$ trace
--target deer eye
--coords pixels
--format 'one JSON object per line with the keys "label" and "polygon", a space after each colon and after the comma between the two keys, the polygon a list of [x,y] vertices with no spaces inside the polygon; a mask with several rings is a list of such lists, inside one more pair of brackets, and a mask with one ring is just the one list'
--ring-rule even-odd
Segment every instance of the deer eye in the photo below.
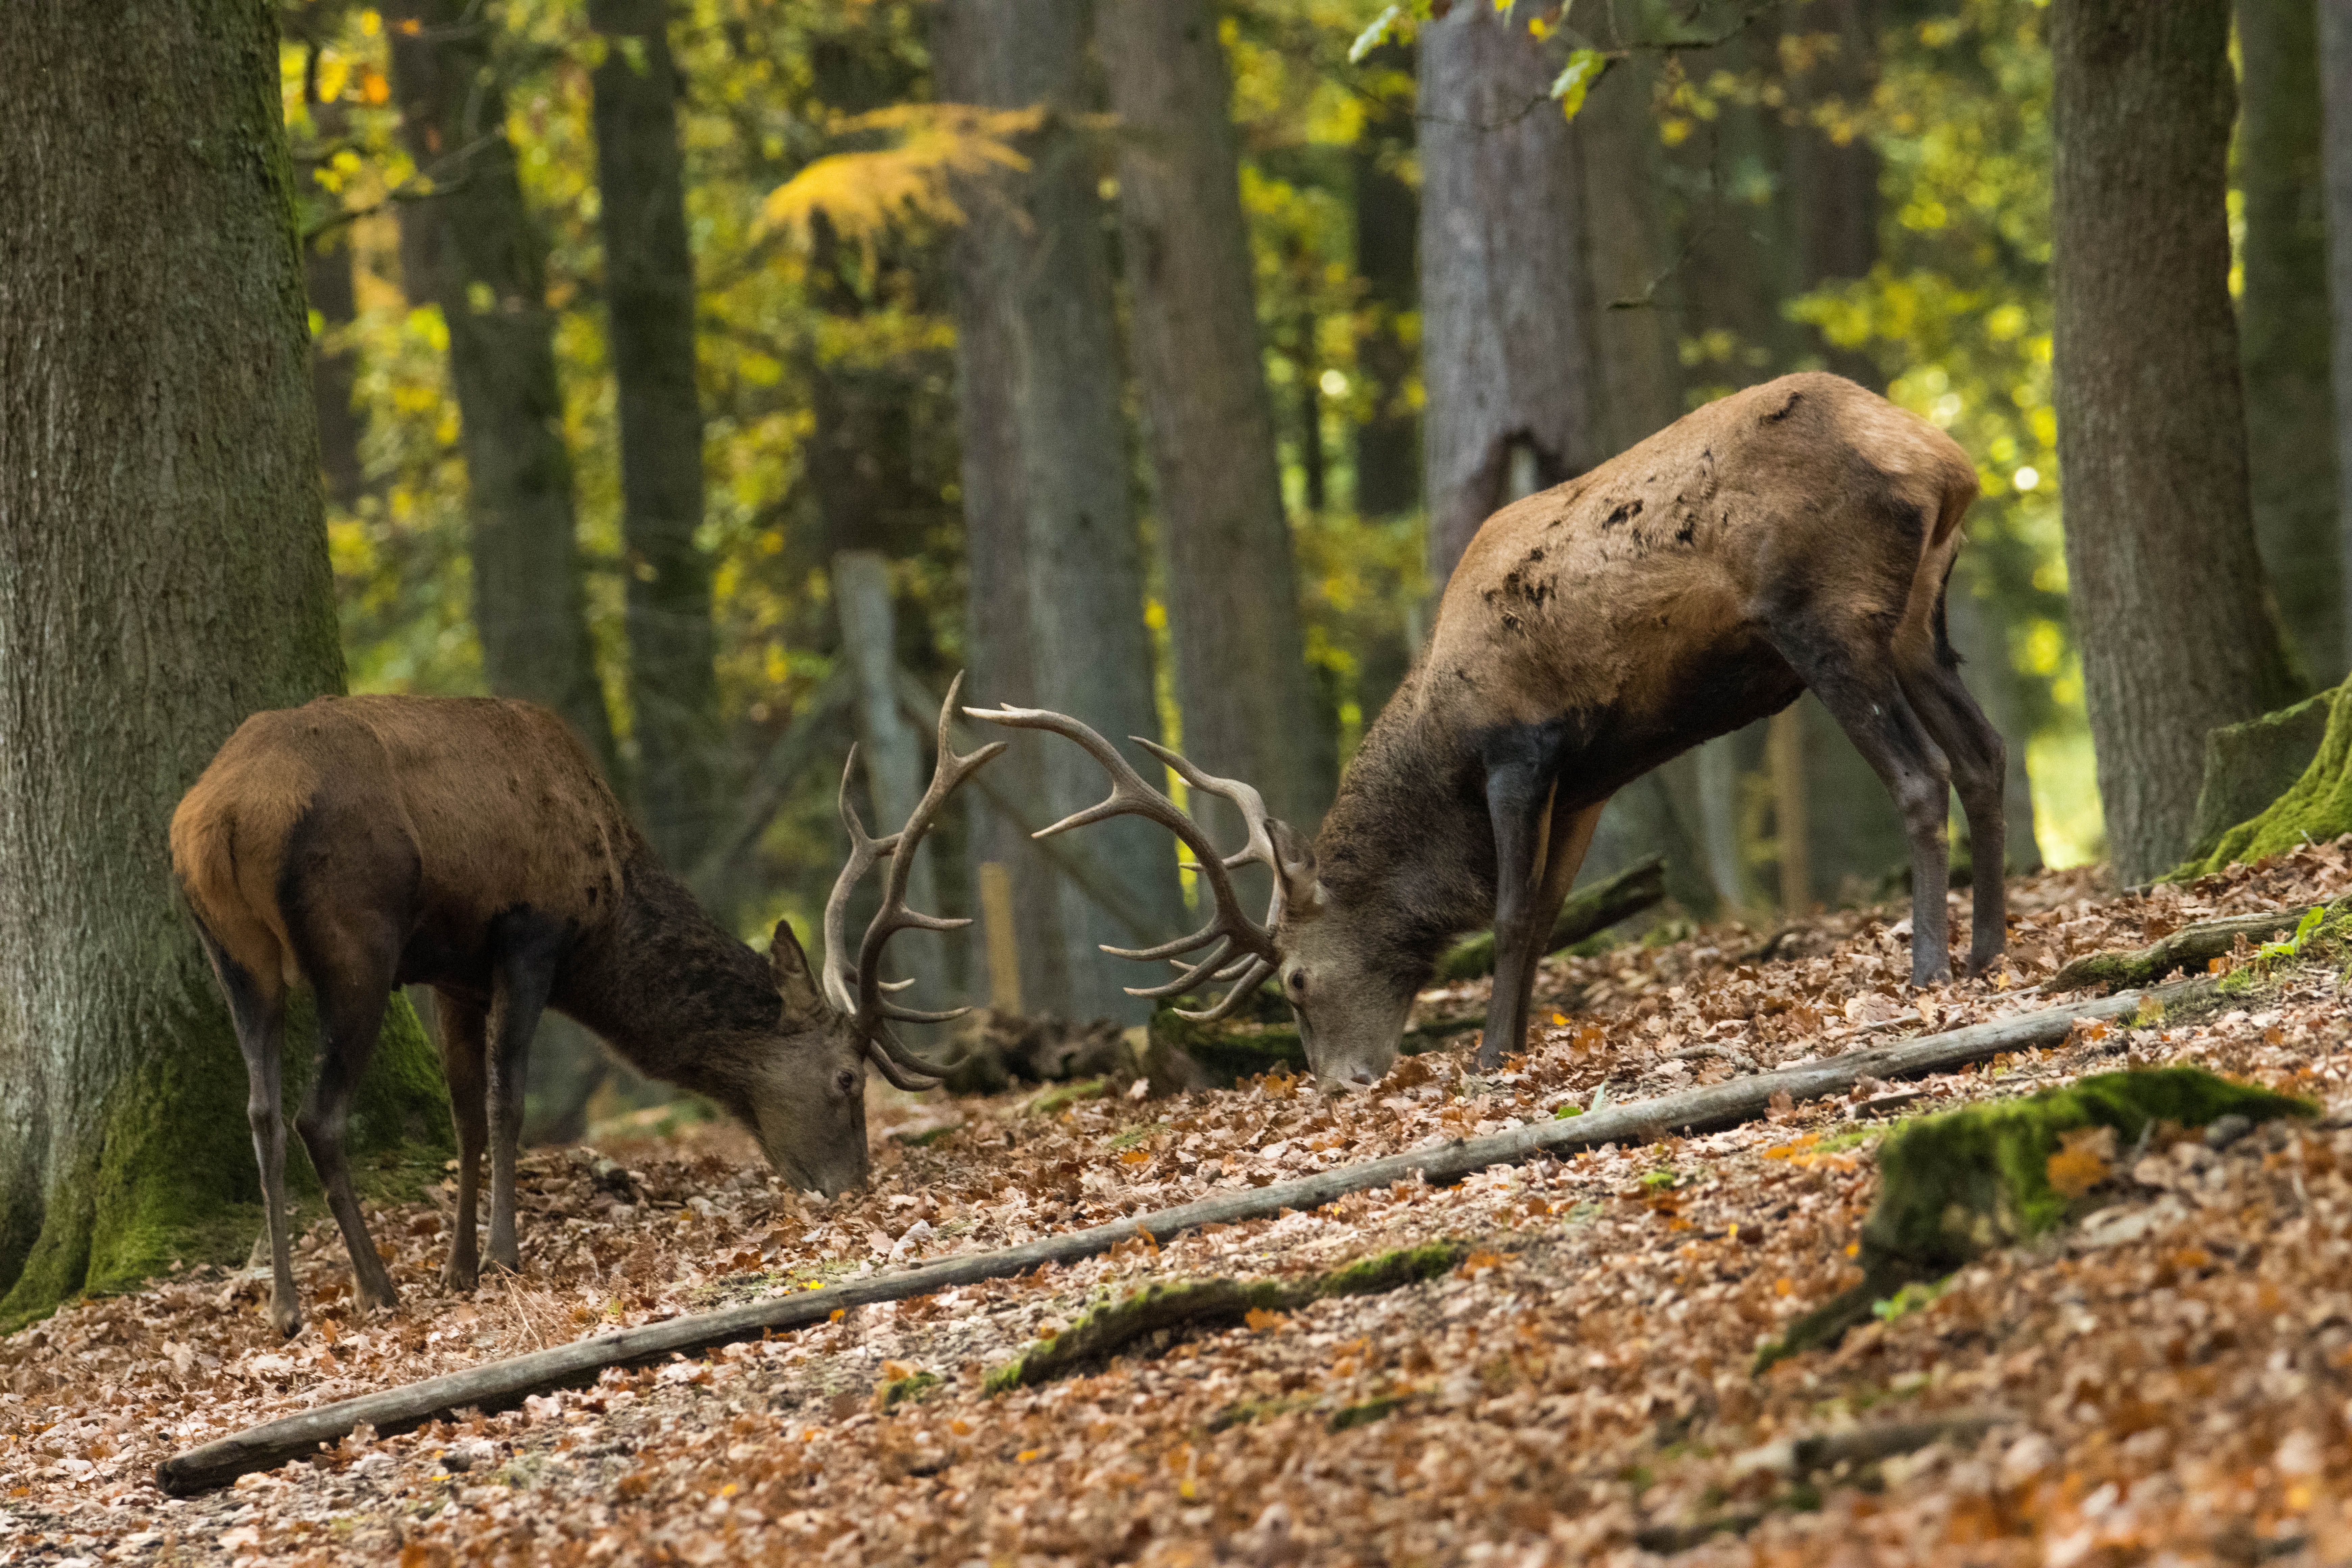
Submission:
{"label": "deer eye", "polygon": [[845,1068],[837,1074],[836,1082],[838,1092],[845,1097],[854,1094],[858,1086],[858,1077],[854,1069]]}
{"label": "deer eye", "polygon": [[1287,986],[1291,994],[1304,997],[1307,989],[1307,981],[1306,972],[1302,969],[1294,969],[1288,977]]}

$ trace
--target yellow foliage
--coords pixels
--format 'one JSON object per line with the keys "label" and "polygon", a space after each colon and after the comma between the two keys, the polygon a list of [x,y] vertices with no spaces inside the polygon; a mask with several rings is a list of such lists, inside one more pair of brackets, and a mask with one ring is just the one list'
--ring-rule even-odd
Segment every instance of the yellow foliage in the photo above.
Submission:
{"label": "yellow foliage", "polygon": [[818,158],[766,196],[760,209],[759,226],[763,232],[784,228],[804,238],[815,217],[822,213],[840,237],[868,247],[896,222],[921,219],[953,226],[966,218],[950,192],[951,181],[1024,170],[1028,162],[1012,141],[1041,125],[1044,109],[996,110],[968,105],[908,103],[844,119],[832,127],[837,135],[877,131],[894,135],[892,144],[877,149],[835,153]]}

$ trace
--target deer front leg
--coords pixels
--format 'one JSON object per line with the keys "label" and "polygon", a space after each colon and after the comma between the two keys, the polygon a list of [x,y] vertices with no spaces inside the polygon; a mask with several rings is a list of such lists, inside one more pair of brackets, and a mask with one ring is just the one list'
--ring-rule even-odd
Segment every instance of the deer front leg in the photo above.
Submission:
{"label": "deer front leg", "polygon": [[446,1288],[469,1293],[478,1283],[478,1211],[481,1160],[488,1141],[486,1035],[487,1014],[480,1005],[436,991],[436,1036],[451,1100],[452,1113],[458,1142],[457,1196],[451,1247],[442,1277]]}
{"label": "deer front leg", "polygon": [[[1481,1070],[1493,1070],[1507,1053],[1522,1049],[1534,968],[1528,951],[1542,940],[1532,929],[1538,917],[1554,784],[1540,781],[1532,763],[1514,762],[1489,768],[1487,794],[1496,850],[1496,901],[1494,931],[1496,963],[1490,1003],[1478,1060]],[[1547,931],[1551,915],[1541,913]]]}
{"label": "deer front leg", "polygon": [[538,916],[523,915],[500,920],[493,928],[494,951],[499,953],[488,1019],[487,1107],[490,1147],[491,1213],[488,1250],[489,1262],[511,1272],[520,1271],[516,1224],[516,1165],[523,1110],[530,1043],[551,991],[562,930]]}

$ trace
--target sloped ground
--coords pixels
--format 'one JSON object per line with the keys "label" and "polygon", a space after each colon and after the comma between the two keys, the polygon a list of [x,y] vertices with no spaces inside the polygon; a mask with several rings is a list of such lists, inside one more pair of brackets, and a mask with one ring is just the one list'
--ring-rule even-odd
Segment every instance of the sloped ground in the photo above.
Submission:
{"label": "sloped ground", "polygon": [[[1446,1190],[1413,1185],[909,1303],[539,1400],[522,1411],[371,1441],[183,1503],[149,1479],[163,1455],[298,1407],[728,1300],[1037,1235],[1588,1105],[1599,1087],[1619,1100],[2035,1005],[2032,988],[2073,953],[2141,943],[2197,918],[2295,905],[2352,889],[2346,841],[2150,897],[2115,897],[2083,872],[2019,882],[2013,962],[1996,978],[1911,994],[1900,910],[1835,915],[1770,933],[1729,927],[1549,968],[1559,1016],[1526,1062],[1490,1082],[1465,1075],[1469,1047],[1409,1061],[1375,1095],[1332,1100],[1293,1079],[1170,1102],[877,1098],[876,1190],[827,1205],[781,1191],[741,1135],[714,1127],[611,1151],[625,1172],[599,1174],[589,1152],[543,1152],[528,1162],[523,1276],[457,1300],[436,1285],[448,1197],[371,1216],[404,1294],[395,1314],[354,1312],[331,1224],[312,1228],[298,1260],[312,1324],[281,1343],[258,1314],[258,1285],[198,1270],[0,1340],[0,1563],[76,1562],[1581,1563],[1682,1550],[1681,1562],[2074,1563],[2352,1562],[2352,1132],[2338,1129],[2352,1058],[2335,973],[2305,967],[2229,1009],[2073,1038],[2060,1050],[1784,1111],[1773,1122],[1488,1173]],[[1849,1249],[1875,1189],[1869,1147],[1894,1118],[2137,1063],[2187,1060],[2320,1099],[2330,1117],[2315,1126],[2117,1151],[2094,1215],[2048,1244],[1974,1265],[1937,1299],[1754,1377],[1753,1352],[1799,1313],[1856,1279]],[[1145,1345],[1094,1374],[988,1398],[982,1376],[1109,1290],[1184,1275],[1291,1276],[1444,1237],[1474,1249],[1446,1279]],[[1964,1415],[1994,1417],[1897,1453],[1806,1472],[1789,1440]],[[921,1371],[942,1381],[883,1409],[885,1387]],[[1427,999],[1457,1013],[1475,989]]]}

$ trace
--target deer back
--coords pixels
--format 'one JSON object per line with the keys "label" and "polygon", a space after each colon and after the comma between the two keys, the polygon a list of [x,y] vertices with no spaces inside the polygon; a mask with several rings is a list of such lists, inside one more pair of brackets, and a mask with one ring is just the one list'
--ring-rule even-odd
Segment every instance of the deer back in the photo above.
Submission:
{"label": "deer back", "polygon": [[587,930],[610,919],[621,898],[624,864],[643,849],[637,834],[578,740],[555,715],[530,704],[498,699],[323,697],[298,709],[257,713],[240,726],[177,808],[171,834],[175,869],[194,912],[227,955],[251,973],[289,979],[306,910],[370,910],[418,932],[453,957],[476,948],[491,918],[522,904]]}

